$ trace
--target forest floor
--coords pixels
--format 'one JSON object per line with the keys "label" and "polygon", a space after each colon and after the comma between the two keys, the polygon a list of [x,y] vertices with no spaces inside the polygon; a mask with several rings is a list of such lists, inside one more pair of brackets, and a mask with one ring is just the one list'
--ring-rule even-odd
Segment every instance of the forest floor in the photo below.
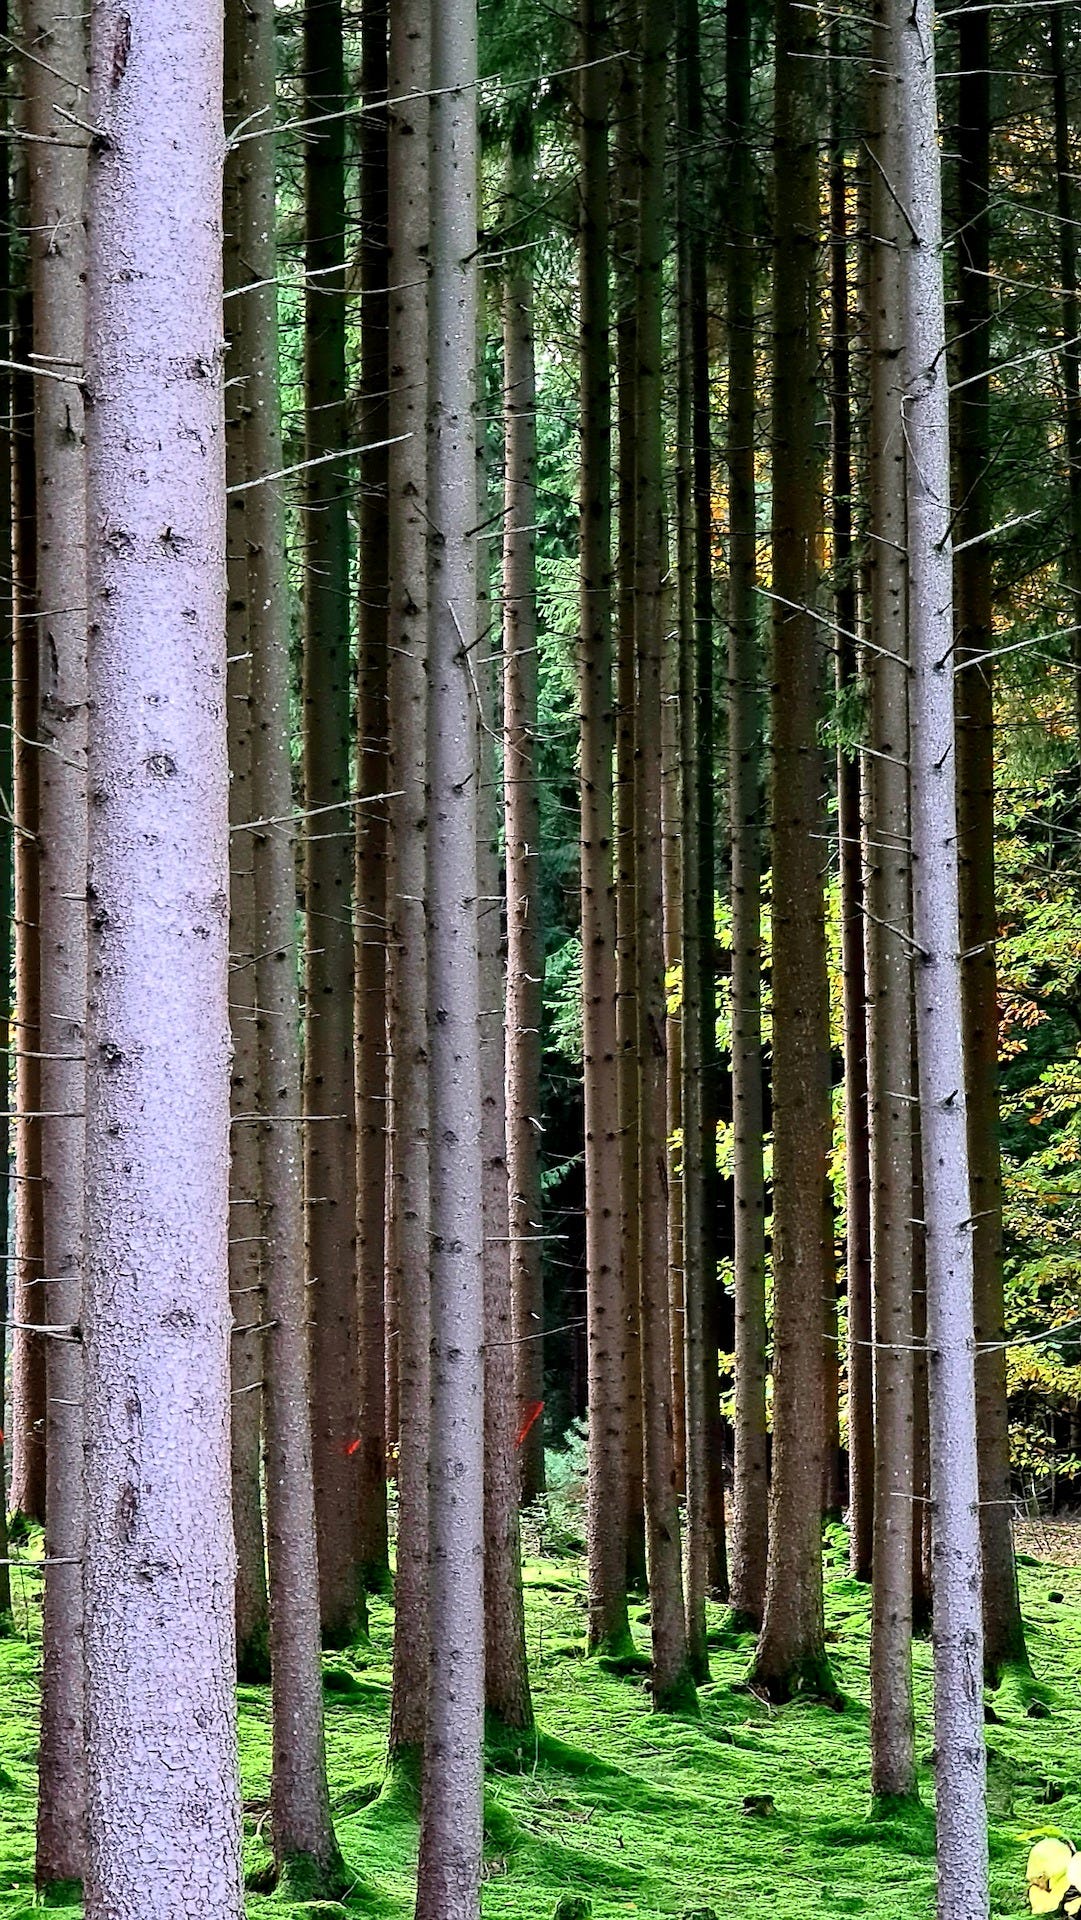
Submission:
{"label": "forest floor", "polygon": [[[826,1590],[829,1650],[846,1703],[842,1710],[803,1702],[774,1711],[740,1688],[753,1642],[716,1645],[699,1721],[653,1716],[641,1675],[618,1677],[583,1659],[586,1585],[580,1559],[531,1559],[526,1565],[528,1642],[540,1739],[520,1770],[489,1769],[486,1820],[485,1920],[551,1920],[563,1895],[589,1902],[569,1911],[602,1920],[671,1916],[795,1920],[817,1915],[864,1914],[876,1920],[922,1920],[933,1912],[933,1860],[929,1644],[915,1650],[921,1809],[907,1818],[875,1822],[868,1819],[868,1591],[846,1576],[843,1538],[838,1530],[829,1543]],[[1020,1572],[1033,1666],[1051,1708],[1047,1717],[1029,1717],[1027,1695],[1008,1682],[995,1696],[988,1732],[993,1914],[1027,1912],[1024,1881],[1026,1853],[1034,1837],[1061,1832],[1081,1845],[1081,1539],[1068,1565],[1051,1556],[1058,1534],[1048,1526],[1048,1542],[1025,1534]],[[357,1882],[341,1905],[314,1906],[249,1894],[249,1920],[343,1920],[345,1913],[410,1920],[416,1821],[398,1793],[380,1793],[389,1705],[392,1616],[388,1605],[374,1603],[370,1646],[326,1659],[327,1740],[331,1790],[341,1847]],[[24,1579],[17,1604],[22,1635],[0,1641],[0,1920],[21,1920],[32,1913],[36,1677],[39,1655],[35,1610]],[[269,1694],[264,1687],[242,1687],[239,1694],[247,1869],[262,1865],[270,1739]],[[634,1625],[643,1652],[649,1641],[643,1606]],[[721,1639],[722,1609],[711,1609],[712,1638]]]}

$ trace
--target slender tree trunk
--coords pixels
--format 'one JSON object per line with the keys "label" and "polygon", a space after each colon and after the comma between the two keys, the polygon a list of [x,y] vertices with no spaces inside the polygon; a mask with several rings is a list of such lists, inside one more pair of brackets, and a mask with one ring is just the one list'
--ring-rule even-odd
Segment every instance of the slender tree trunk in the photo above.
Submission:
{"label": "slender tree trunk", "polygon": [[391,1125],[387,1238],[388,1293],[397,1299],[399,1424],[397,1541],[390,1753],[419,1782],[418,1763],[424,1740],[428,1663],[429,1238],[426,857],[426,764],[428,611],[428,539],[426,439],[428,331],[428,98],[430,27],[428,0],[399,0],[390,18],[389,144],[390,274],[395,290],[389,302],[389,521],[388,525],[390,774],[391,801],[388,886],[389,1085]]}
{"label": "slender tree trunk", "polygon": [[[17,598],[15,529],[13,520],[15,428],[13,376],[7,369],[0,373],[0,429],[6,441],[0,472],[0,644],[6,664],[0,672],[0,792],[13,794],[13,746],[15,645]],[[8,1247],[11,1206],[9,1101],[6,1097],[0,1110],[0,1466],[0,1638],[12,1628],[12,1593],[9,1560],[3,1408],[7,1377],[7,1328],[10,1306]],[[12,360],[13,324],[11,223],[12,209],[10,170],[6,163],[0,167],[0,359]],[[0,851],[0,980],[10,983],[14,940],[14,859],[18,829],[14,816]],[[0,1010],[0,1036],[8,1066],[4,1084],[10,1092],[10,1051],[17,1032],[8,997]],[[7,134],[11,120],[7,100],[14,60],[14,49],[4,49],[0,62],[4,98],[0,108],[0,134]],[[0,0],[0,32],[7,36],[9,20],[7,0]]]}
{"label": "slender tree trunk", "polygon": [[90,546],[90,989],[87,1021],[86,1286],[83,1321],[86,1379],[86,1741],[88,1808],[85,1911],[90,1920],[243,1920],[235,1721],[234,1566],[230,1525],[228,1239],[228,822],[225,687],[225,515],[222,376],[222,33],[220,9],[196,3],[182,17],[143,0],[94,8],[88,119],[102,133],[91,149],[86,383]]}
{"label": "slender tree trunk", "polygon": [[674,1451],[669,1325],[664,952],[661,849],[656,834],[661,811],[662,676],[665,639],[665,575],[667,563],[663,479],[662,388],[662,310],[664,257],[664,171],[669,20],[663,0],[644,0],[641,9],[641,177],[636,314],[637,472],[635,528],[637,713],[635,819],[641,1343],[646,1529],[653,1669],[652,1694],[654,1710],[694,1710],[697,1700],[689,1665],[684,1612]]}
{"label": "slender tree trunk", "polygon": [[328,116],[305,139],[305,458],[312,462],[304,486],[303,709],[304,800],[308,816],[304,850],[306,911],[304,1100],[307,1275],[311,1301],[312,1436],[322,1636],[325,1645],[345,1645],[365,1626],[356,1448],[360,1400],[356,1249],[357,1157],[353,1040],[352,832],[350,759],[351,733],[349,474],[346,461],[326,458],[348,444],[345,283],[345,79],[341,0],[308,0],[304,15],[305,117]]}
{"label": "slender tree trunk", "polygon": [[358,1465],[362,1569],[365,1584],[374,1592],[389,1588],[386,1485],[387,1420],[386,1415],[387,1327],[384,1305],[387,1130],[387,820],[388,720],[387,447],[389,406],[389,281],[387,154],[388,9],[377,4],[362,11],[361,92],[370,105],[359,121],[360,233],[358,272],[360,297],[360,438],[371,449],[360,461],[358,684],[357,733],[359,807],[356,818],[356,1065],[358,1152],[358,1266],[360,1297],[361,1387]]}
{"label": "slender tree trunk", "polygon": [[[38,772],[42,1058],[40,1074],[45,1321],[60,1326],[79,1323],[83,1288],[84,1223],[87,789],[86,454],[81,390],[74,385],[41,378],[36,384],[37,554],[39,677],[41,749]],[[77,1341],[46,1342],[46,1560],[36,1876],[39,1888],[82,1880],[85,1844],[85,1776],[83,1727],[82,1557],[85,1527],[82,1348]],[[87,149],[65,115],[83,116],[87,68],[84,15],[78,0],[58,0],[36,15],[24,73],[28,131],[37,138],[29,153],[30,259],[34,309],[34,351],[47,366],[80,368],[85,346],[86,243],[84,219]]]}
{"label": "slender tree trunk", "polygon": [[[856,1579],[870,1580],[873,1501],[873,1423],[871,1311],[870,1193],[866,1005],[859,756],[843,742],[838,749],[837,786],[843,998],[846,1228],[849,1517],[851,1566]],[[853,532],[852,389],[848,254],[849,239],[841,29],[836,18],[830,25],[830,203],[832,342],[831,346],[833,546],[836,686],[840,702],[857,685],[857,587]]]}
{"label": "slender tree trunk", "polygon": [[[1075,670],[1075,709],[1078,738],[1081,742],[1081,344],[1081,308],[1078,297],[1078,255],[1076,203],[1071,156],[1065,9],[1053,7],[1048,14],[1052,79],[1060,277],[1062,290],[1062,336],[1061,365],[1065,402],[1065,443],[1069,496],[1069,547],[1064,574],[1071,601],[1072,653]],[[962,15],[962,31],[969,40],[976,33],[976,15]],[[965,80],[969,98],[975,85],[974,72]]]}
{"label": "slender tree trunk", "polygon": [[865,757],[866,841],[868,1100],[873,1231],[872,1235],[874,1432],[871,1770],[873,1795],[881,1801],[910,1799],[916,1791],[911,1665],[914,1461],[913,1249],[914,1245],[913,1084],[909,686],[906,587],[905,443],[902,418],[900,216],[891,186],[898,169],[896,89],[889,77],[890,47],[882,8],[874,23],[870,203],[870,404],[869,431],[870,543],[869,752]]}
{"label": "slender tree trunk", "polygon": [[[340,1868],[330,1817],[324,1754],[309,1378],[308,1294],[305,1285],[300,1030],[296,940],[296,872],[289,734],[288,589],[280,499],[275,487],[257,482],[282,468],[276,303],[275,140],[269,136],[246,144],[249,157],[240,181],[241,251],[251,277],[240,307],[236,347],[246,378],[248,488],[247,507],[253,743],[252,788],[254,861],[256,984],[259,1030],[259,1113],[253,1116],[260,1144],[261,1224],[266,1321],[264,1414],[273,1732],[271,1824],[275,1869],[288,1885],[335,1886]],[[275,28],[271,0],[242,0],[242,79],[249,112],[262,108],[272,122],[275,106]]]}
{"label": "slender tree trunk", "polygon": [[433,533],[430,586],[428,930],[428,1040],[430,1063],[431,1299],[430,1606],[440,1632],[432,1635],[416,1912],[419,1920],[477,1920],[480,1908],[483,1708],[483,1395],[484,1296],[476,868],[478,721],[469,649],[476,639],[476,150],[476,18],[472,0],[449,0],[432,10],[430,137],[429,515]]}
{"label": "slender tree trunk", "polygon": [[[13,375],[13,512],[17,563],[13,669],[15,817],[19,824],[14,853],[15,940],[15,1000],[17,1023],[15,1163],[15,1332],[12,1355],[12,1446],[10,1500],[11,1511],[44,1523],[46,1458],[45,1348],[43,1339],[25,1330],[45,1320],[43,1196],[40,1121],[25,1117],[41,1112],[41,1058],[40,857],[38,836],[39,730],[39,676],[36,569],[35,379]],[[17,288],[14,306],[14,361],[26,366],[33,347],[29,283]],[[16,217],[30,224],[24,194],[18,195]]]}
{"label": "slender tree trunk", "polygon": [[817,14],[794,0],[778,0],[776,21],[773,423],[773,658],[772,665],[774,1270],[773,1475],[766,1602],[755,1665],[756,1680],[776,1698],[832,1686],[824,1652],[821,1547],[821,1492],[825,1432],[822,1352],[825,1296],[834,1287],[827,1170],[830,1141],[829,1035],[823,887],[822,761],[816,738],[822,695],[821,636],[812,612],[817,588],[815,557],[820,528],[815,240],[819,216],[817,47]]}
{"label": "slender tree trunk", "polygon": [[503,735],[507,908],[506,1051],[506,1144],[510,1202],[509,1235],[515,1345],[513,1352],[517,1395],[521,1492],[527,1502],[544,1491],[544,1417],[535,1413],[545,1396],[540,1151],[540,1080],[544,953],[540,892],[540,818],[536,763],[538,671],[535,558],[536,381],[534,363],[532,262],[525,219],[533,193],[533,141],[528,112],[512,131],[504,202],[514,237],[503,294],[505,465],[503,568]]}
{"label": "slender tree trunk", "polygon": [[[1002,1185],[999,1138],[994,779],[994,664],[983,658],[993,646],[992,549],[983,537],[993,521],[990,461],[990,77],[990,14],[967,5],[960,15],[959,99],[958,370],[960,385],[957,414],[958,553],[955,577],[958,674],[956,680],[958,814],[969,1167],[972,1197],[979,1448],[985,1670],[993,1684],[1010,1664],[1029,1670],[1013,1550],[1003,1282]],[[965,665],[977,655],[983,664]]]}
{"label": "slender tree trunk", "polygon": [[733,234],[727,256],[726,319],[728,350],[727,468],[729,524],[728,683],[729,705],[729,819],[731,871],[733,1172],[735,1208],[735,1438],[730,1598],[733,1616],[747,1625],[760,1626],[764,1604],[768,1543],[768,1497],[766,1395],[765,1211],[762,1018],[761,1014],[762,762],[761,662],[757,634],[755,473],[754,219],[750,113],[751,25],[748,0],[730,0],[726,18],[726,110],[729,144],[729,202]]}
{"label": "slender tree trunk", "polygon": [[[636,318],[634,271],[637,241],[639,81],[634,58],[621,63],[616,97],[613,183],[617,210],[612,232],[615,295],[618,449],[617,484],[617,619],[615,780],[618,1094],[619,1099],[621,1260],[625,1305],[626,1452],[627,1456],[627,1582],[634,1590],[644,1587],[646,1577],[639,1274],[639,1209],[635,824],[634,820],[636,679],[635,658],[636,572]],[[637,46],[637,12],[632,0],[625,0],[620,19],[621,45]]]}
{"label": "slender tree trunk", "polygon": [[[246,378],[234,351],[227,351],[225,450],[227,484],[227,707],[230,778],[230,1018],[232,1039],[229,1276],[234,1327],[231,1350],[231,1454],[233,1527],[237,1558],[236,1611],[238,1677],[245,1681],[269,1680],[269,1620],[261,1488],[264,1292],[262,1287],[259,1140],[250,1120],[258,1099],[258,1053],[253,835],[245,829],[253,817],[251,777],[252,725],[245,404]],[[249,277],[241,251],[239,172],[246,149],[242,145],[227,152],[223,200],[226,341],[240,313],[235,292]],[[242,35],[239,9],[231,9],[226,19],[225,68],[225,124],[229,131],[246,117],[241,73]]]}
{"label": "slender tree trunk", "polygon": [[609,75],[600,63],[611,39],[605,0],[579,0],[581,210],[579,232],[581,451],[579,511],[581,775],[581,876],[589,1447],[588,1508],[589,1650],[619,1657],[631,1651],[627,1606],[624,1292],[620,1261],[618,1196],[620,1167],[615,963],[616,921],[613,864],[613,756],[614,748],[611,525],[611,428],[608,163]]}
{"label": "slender tree trunk", "polygon": [[907,472],[914,938],[917,952],[915,978],[927,1262],[931,1488],[933,1507],[937,1898],[939,1920],[976,1920],[988,1911],[982,1684],[982,1635],[973,1305],[973,1235],[967,1159],[954,746],[953,645],[948,398],[941,230],[941,179],[936,112],[932,14],[926,0],[912,11],[900,0],[891,0],[887,15],[890,57],[897,73],[898,197],[910,223],[901,248]]}

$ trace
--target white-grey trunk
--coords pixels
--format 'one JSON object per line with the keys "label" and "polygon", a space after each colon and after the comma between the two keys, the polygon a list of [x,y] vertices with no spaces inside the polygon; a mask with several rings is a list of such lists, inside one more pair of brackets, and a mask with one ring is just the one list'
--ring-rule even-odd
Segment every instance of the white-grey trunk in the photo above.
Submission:
{"label": "white-grey trunk", "polygon": [[101,131],[91,154],[87,344],[90,691],[90,949],[87,1029],[86,1406],[86,1729],[88,1820],[85,1912],[93,1920],[242,1920],[229,1443],[228,1172],[229,1161],[228,822],[225,693],[225,517],[222,384],[222,25],[220,9],[198,0],[181,15],[144,0],[93,10],[91,122]]}

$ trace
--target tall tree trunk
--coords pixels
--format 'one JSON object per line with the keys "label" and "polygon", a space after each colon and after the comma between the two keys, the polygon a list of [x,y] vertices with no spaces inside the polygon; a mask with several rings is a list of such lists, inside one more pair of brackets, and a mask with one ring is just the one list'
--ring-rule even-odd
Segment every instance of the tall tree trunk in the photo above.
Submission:
{"label": "tall tree trunk", "polygon": [[386,1396],[385,1233],[387,1126],[386,950],[387,946],[388,595],[387,574],[388,448],[389,378],[388,340],[389,288],[387,145],[388,9],[376,3],[362,10],[361,91],[368,105],[359,122],[360,238],[359,242],[361,441],[372,450],[361,456],[358,548],[359,588],[357,749],[359,806],[356,818],[356,1070],[358,1142],[358,1267],[360,1298],[361,1387],[358,1465],[362,1571],[369,1590],[385,1591],[389,1585],[386,1484]]}
{"label": "tall tree trunk", "polygon": [[760,1626],[764,1604],[768,1543],[768,1497],[766,1395],[765,1209],[762,1018],[761,1014],[762,762],[761,662],[757,636],[755,478],[754,191],[751,145],[751,22],[748,0],[730,0],[726,17],[726,113],[729,143],[729,202],[732,224],[725,293],[728,358],[727,466],[729,518],[728,688],[731,891],[735,1351],[734,1470],[730,1592],[732,1614],[745,1624]]}
{"label": "tall tree trunk", "polygon": [[89,969],[84,1337],[87,1516],[85,1559],[88,1830],[85,1911],[90,1920],[243,1920],[235,1721],[234,1572],[230,1519],[228,1241],[228,817],[225,694],[225,505],[222,421],[222,29],[220,8],[194,3],[181,16],[145,0],[96,7],[92,21],[90,123],[102,131],[90,150],[87,384],[88,524],[101,534],[90,546]]}
{"label": "tall tree trunk", "polygon": [[[1052,79],[1060,277],[1062,292],[1062,332],[1061,367],[1065,401],[1065,444],[1069,498],[1069,546],[1064,573],[1071,602],[1072,656],[1075,669],[1075,708],[1077,735],[1081,743],[1081,344],[1081,308],[1078,297],[1078,253],[1076,204],[1071,156],[1065,9],[1052,7],[1048,15]],[[976,15],[962,14],[962,33],[969,39],[976,33]],[[971,98],[976,78],[974,73],[965,77],[966,95]],[[961,63],[963,69],[970,63],[963,55]]]}
{"label": "tall tree trunk", "polygon": [[476,151],[476,18],[472,0],[450,0],[432,9],[430,128],[429,516],[433,532],[430,584],[428,931],[428,1040],[430,1064],[431,1327],[430,1606],[440,1631],[432,1635],[416,1912],[419,1920],[477,1920],[480,1908],[483,1708],[483,1394],[484,1292],[480,1110],[477,830],[478,720],[469,649],[476,641]]}
{"label": "tall tree trunk", "polygon": [[245,379],[248,478],[247,507],[253,745],[252,758],[256,979],[259,1040],[259,1114],[262,1252],[266,1318],[264,1410],[273,1734],[271,1824],[275,1868],[287,1883],[335,1886],[340,1868],[330,1817],[324,1753],[309,1377],[308,1293],[305,1285],[300,1033],[296,928],[296,849],[289,739],[290,699],[288,593],[280,496],[263,478],[282,469],[276,297],[275,192],[275,32],[272,0],[242,0],[242,82],[248,108],[268,115],[268,136],[246,143],[249,157],[239,182],[242,255],[251,276],[240,306],[236,348]]}
{"label": "tall tree trunk", "polygon": [[[13,522],[15,429],[13,377],[10,368],[0,372],[0,433],[4,438],[0,485],[0,648],[11,669],[0,674],[0,792],[13,795],[13,746],[15,647],[17,599],[15,527]],[[0,1383],[0,1410],[4,1405],[7,1376],[7,1326],[10,1308],[9,1259],[11,1204],[9,1099],[0,1105]],[[0,359],[12,360],[13,325],[11,222],[12,208],[10,169],[6,163],[0,167]],[[0,851],[0,977],[6,984],[11,978],[14,937],[14,865],[18,818],[14,815]],[[12,1623],[12,1592],[8,1543],[4,1414],[0,1411],[0,1564],[0,1638],[10,1630]],[[0,1038],[8,1068],[4,1085],[11,1090],[10,1053],[17,1031],[8,996],[0,1010]],[[16,50],[6,47],[0,61],[4,100],[0,107],[0,136],[9,132],[10,112],[6,102]],[[7,39],[9,19],[7,0],[0,0],[0,31]]]}
{"label": "tall tree trunk", "polygon": [[[849,1516],[851,1566],[856,1579],[870,1580],[873,1501],[873,1421],[871,1311],[870,1191],[865,958],[859,756],[843,740],[838,749],[837,788],[843,997],[846,1232]],[[830,24],[830,147],[832,500],[836,687],[841,703],[858,682],[856,561],[853,543],[852,385],[845,114],[840,20]]]}
{"label": "tall tree trunk", "polygon": [[[666,996],[665,1044],[666,1088],[668,1296],[674,1472],[678,1498],[685,1496],[686,1428],[684,1328],[684,1221],[681,1138],[683,1126],[683,1003]],[[662,879],[663,948],[666,983],[681,966],[683,950],[682,803],[680,692],[680,634],[669,618],[670,610],[677,613],[679,585],[675,596],[666,580],[665,640],[661,671],[660,794],[660,848]]]}
{"label": "tall tree trunk", "polygon": [[671,1352],[669,1327],[664,954],[661,850],[656,831],[661,815],[661,757],[666,555],[662,411],[662,313],[665,248],[664,176],[669,19],[663,0],[642,0],[639,243],[636,278],[637,466],[635,533],[637,714],[635,820],[641,1344],[646,1530],[652,1652],[652,1700],[655,1711],[695,1709],[696,1697],[688,1660],[673,1446]]}
{"label": "tall tree trunk", "polygon": [[535,1411],[545,1396],[540,1151],[540,1081],[544,951],[540,890],[540,817],[536,762],[538,667],[535,552],[536,384],[534,361],[532,256],[523,243],[534,186],[531,120],[527,109],[512,130],[504,205],[515,239],[503,291],[505,466],[503,566],[503,752],[507,906],[506,1051],[506,1145],[510,1203],[509,1234],[515,1346],[513,1350],[517,1394],[521,1493],[526,1502],[544,1491],[544,1417]]}
{"label": "tall tree trunk", "polygon": [[346,1645],[365,1624],[356,1449],[360,1400],[357,1288],[357,1152],[353,1045],[352,820],[349,804],[351,735],[349,472],[345,460],[327,458],[347,445],[345,130],[345,78],[341,0],[308,0],[304,14],[305,118],[322,121],[305,139],[305,458],[310,462],[303,497],[304,578],[302,687],[304,798],[308,817],[304,848],[306,913],[304,1099],[307,1275],[311,1301],[312,1434],[321,1623],[324,1645]]}
{"label": "tall tree trunk", "polygon": [[398,0],[390,20],[389,229],[390,273],[395,289],[389,304],[390,429],[388,522],[390,779],[391,801],[388,886],[388,966],[390,1146],[387,1246],[388,1293],[397,1299],[399,1424],[398,1515],[390,1754],[406,1766],[417,1785],[424,1738],[428,1668],[429,1218],[428,1192],[429,1106],[427,1022],[426,805],[427,650],[428,646],[427,386],[428,100],[430,25],[428,0]]}
{"label": "tall tree trunk", "polygon": [[983,1561],[984,1657],[987,1678],[995,1684],[1008,1665],[1029,1669],[1014,1560],[1007,1404],[1002,1229],[1002,1182],[999,1137],[994,781],[994,672],[985,656],[993,646],[992,548],[984,537],[992,523],[990,407],[990,13],[967,4],[959,18],[958,177],[958,405],[957,410],[958,552],[955,576],[957,645],[957,775],[969,1174],[972,1196],[980,1488],[980,1525]]}
{"label": "tall tree trunk", "polygon": [[900,216],[892,190],[898,165],[895,91],[888,78],[890,48],[883,8],[878,8],[873,31],[872,130],[870,195],[870,402],[868,453],[870,500],[869,751],[865,757],[866,842],[868,1101],[872,1211],[874,1449],[871,1677],[871,1791],[879,1800],[910,1799],[916,1792],[911,1665],[914,1461],[914,1230],[912,968],[909,779],[909,688],[906,580],[905,444],[902,418]]}
{"label": "tall tree trunk", "polygon": [[579,232],[581,447],[579,511],[581,752],[580,757],[583,1071],[585,1114],[586,1255],[589,1422],[588,1522],[589,1650],[619,1657],[631,1650],[626,1598],[626,1402],[623,1277],[621,1272],[618,1205],[620,1154],[618,1103],[615,952],[616,924],[613,864],[613,765],[614,737],[612,628],[609,226],[608,189],[609,74],[602,62],[611,38],[605,0],[579,0],[581,210]]}
{"label": "tall tree trunk", "polygon": [[[227,709],[230,780],[230,1014],[232,1045],[231,1097],[229,1282],[233,1316],[231,1426],[232,1515],[237,1559],[236,1624],[238,1677],[247,1682],[269,1680],[269,1620],[261,1484],[264,1295],[261,1264],[259,1139],[250,1119],[258,1100],[258,1056],[255,909],[252,821],[252,726],[245,405],[244,369],[227,349],[225,448],[227,485]],[[227,152],[223,194],[226,341],[238,318],[237,291],[249,277],[241,251],[239,176],[246,152],[242,144]],[[242,41],[240,9],[231,9],[226,19],[225,66],[225,116],[228,133],[246,117],[241,71]]]}
{"label": "tall tree trunk", "polygon": [[831,1686],[824,1648],[820,1513],[825,1430],[822,1352],[825,1296],[834,1287],[828,1187],[830,1135],[829,1034],[823,886],[822,758],[816,740],[822,693],[820,634],[813,613],[817,585],[815,559],[821,521],[815,254],[819,209],[818,163],[819,106],[815,59],[819,45],[816,12],[794,0],[777,0],[776,31],[772,473],[773,629],[772,691],[774,1263],[773,1475],[766,1602],[755,1664],[756,1679],[775,1699]]}
{"label": "tall tree trunk", "polygon": [[887,14],[890,61],[897,75],[890,117],[898,129],[898,198],[908,214],[901,250],[907,476],[913,887],[916,1016],[927,1260],[931,1489],[933,1508],[937,1899],[938,1920],[974,1920],[988,1911],[982,1684],[982,1633],[973,1300],[973,1234],[967,1158],[954,741],[952,578],[947,363],[942,267],[940,159],[936,111],[932,12],[927,0],[891,0]]}
{"label": "tall tree trunk", "polygon": [[[84,1227],[87,787],[86,464],[82,395],[77,385],[39,378],[36,389],[38,639],[41,749],[38,773],[42,1056],[40,1076],[45,1321],[63,1327],[80,1321],[83,1283]],[[82,1348],[77,1341],[51,1339],[46,1343],[46,1562],[36,1875],[39,1888],[82,1880],[85,1845],[85,1776],[83,1726],[82,1557],[85,1527]],[[28,157],[34,352],[47,367],[80,369],[85,347],[86,241],[83,215],[88,152],[68,116],[82,117],[88,66],[84,16],[80,0],[57,0],[36,14],[24,72],[28,130],[35,138]]]}
{"label": "tall tree trunk", "polygon": [[[639,1275],[640,1255],[637,1033],[635,782],[636,671],[635,667],[637,426],[636,415],[636,312],[634,274],[637,240],[639,83],[636,59],[621,62],[615,110],[614,185],[618,216],[612,227],[616,315],[618,457],[617,480],[617,617],[615,782],[617,1038],[620,1159],[620,1240],[625,1309],[625,1381],[627,1481],[627,1581],[635,1589],[645,1586],[646,1568],[643,1468],[643,1425]],[[637,11],[633,0],[625,0],[619,21],[622,45],[637,44]]]}

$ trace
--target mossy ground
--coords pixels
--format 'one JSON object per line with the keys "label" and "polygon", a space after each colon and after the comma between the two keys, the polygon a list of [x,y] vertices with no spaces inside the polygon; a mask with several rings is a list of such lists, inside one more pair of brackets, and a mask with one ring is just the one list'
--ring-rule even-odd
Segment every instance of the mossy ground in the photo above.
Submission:
{"label": "mossy ground", "polygon": [[[774,1711],[739,1688],[753,1642],[720,1633],[724,1612],[711,1609],[713,1677],[696,1720],[654,1716],[639,1672],[616,1674],[582,1658],[585,1628],[584,1569],[575,1561],[534,1560],[527,1565],[528,1638],[540,1735],[532,1754],[508,1755],[488,1772],[485,1920],[550,1920],[562,1895],[588,1898],[594,1920],[676,1916],[712,1908],[726,1920],[804,1920],[813,1915],[864,1914],[875,1920],[925,1920],[933,1909],[928,1645],[915,1649],[923,1808],[871,1821],[868,1786],[868,1592],[846,1577],[838,1548],[826,1584],[829,1649],[844,1710],[804,1700]],[[1081,1570],[1032,1561],[1020,1568],[1034,1671],[1050,1688],[1050,1718],[1028,1718],[1029,1692],[1008,1680],[993,1699],[997,1721],[988,1727],[993,1914],[1023,1912],[1025,1855],[1034,1835],[1061,1831],[1081,1843]],[[410,1794],[382,1790],[389,1701],[392,1614],[385,1600],[371,1604],[371,1646],[327,1660],[334,1674],[326,1695],[329,1770],[339,1841],[355,1881],[339,1905],[249,1894],[249,1920],[348,1914],[410,1920],[416,1832]],[[0,1920],[20,1920],[31,1913],[36,1677],[39,1653],[31,1582],[23,1579],[17,1597],[18,1637],[0,1641]],[[246,1867],[255,1871],[267,1858],[263,1841],[270,1742],[268,1690],[246,1685],[239,1692]],[[636,1619],[635,1637],[644,1649],[648,1628]]]}

